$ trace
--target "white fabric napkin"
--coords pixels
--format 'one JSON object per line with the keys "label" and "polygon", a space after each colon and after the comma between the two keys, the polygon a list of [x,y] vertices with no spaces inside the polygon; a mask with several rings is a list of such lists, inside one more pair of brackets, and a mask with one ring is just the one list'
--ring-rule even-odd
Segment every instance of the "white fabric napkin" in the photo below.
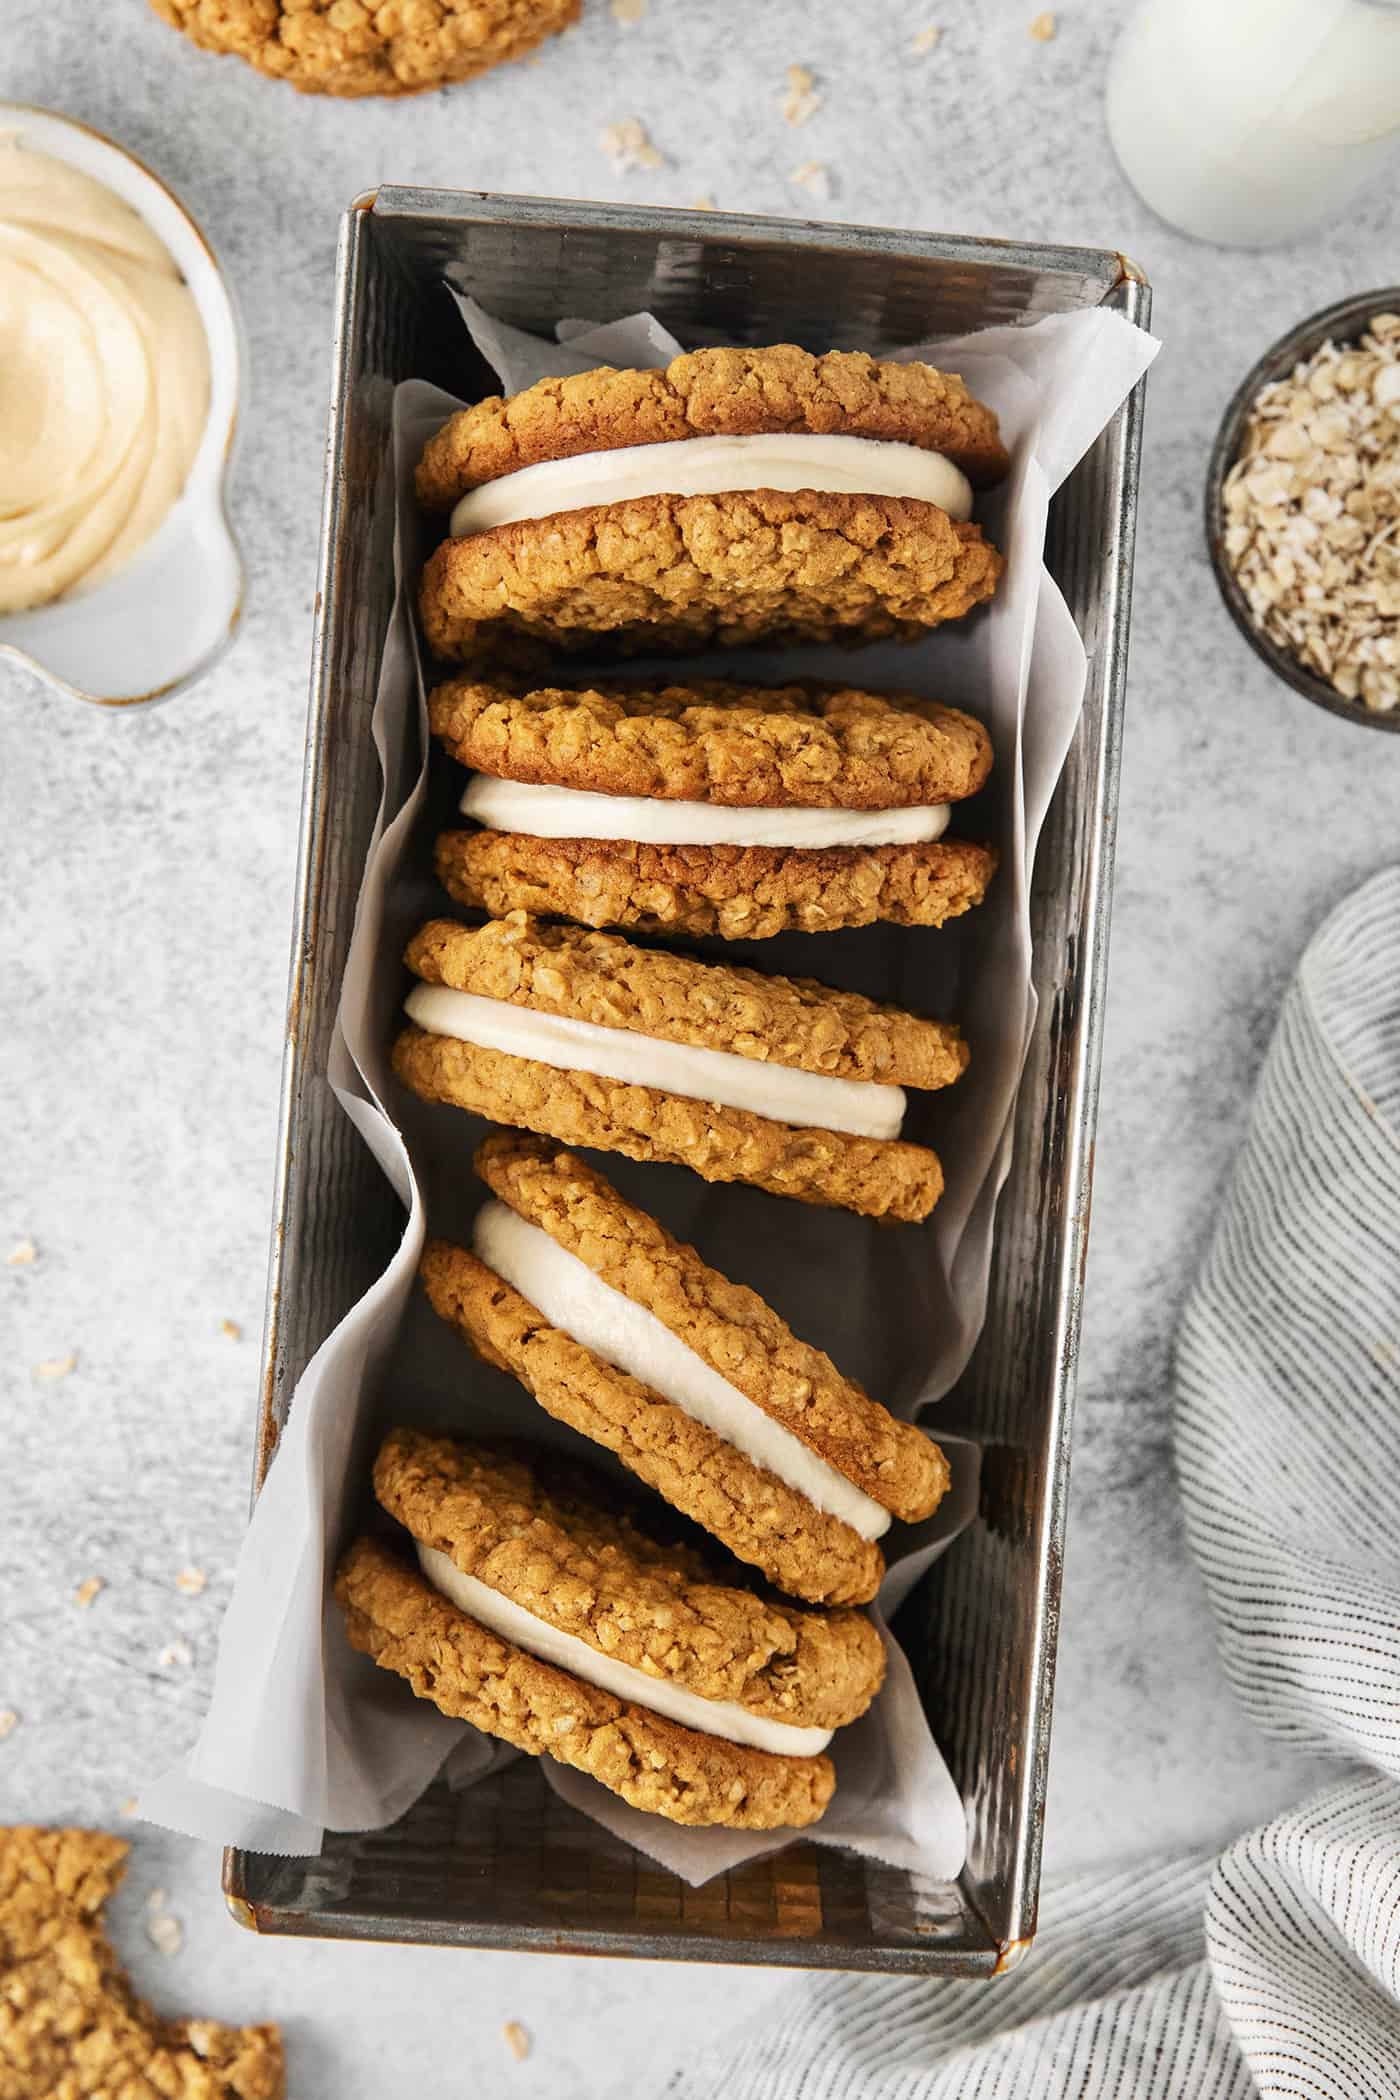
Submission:
{"label": "white fabric napkin", "polygon": [[1180,1329],[1176,1373],[1176,1453],[1189,1534],[1218,1616],[1222,1658],[1237,1692],[1263,1730],[1352,1767],[1331,1787],[1232,1844],[1216,1861],[1201,1855],[1047,1887],[1039,1937],[1023,1965],[997,1984],[832,1978],[795,1990],[778,2016],[660,2087],[673,2100],[972,2100],[1395,2100],[1400,2091],[1400,1117],[1400,867],[1377,875],[1330,917],[1311,942],[1283,1008],[1220,1224]]}

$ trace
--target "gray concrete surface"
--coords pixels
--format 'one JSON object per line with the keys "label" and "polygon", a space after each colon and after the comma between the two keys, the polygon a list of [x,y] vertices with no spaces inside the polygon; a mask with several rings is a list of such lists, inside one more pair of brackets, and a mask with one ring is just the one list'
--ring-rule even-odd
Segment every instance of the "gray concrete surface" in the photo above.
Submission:
{"label": "gray concrete surface", "polygon": [[[1065,7],[1051,43],[1030,40],[1031,0],[896,0],[839,10],[780,0],[739,13],[724,0],[657,0],[634,27],[588,0],[584,25],[536,63],[405,104],[321,105],[188,49],[137,0],[5,0],[0,96],[58,107],[115,134],[181,189],[230,265],[250,337],[250,390],[235,508],[252,590],[240,643],[205,687],[161,712],[107,720],[0,664],[4,997],[0,1240],[34,1239],[38,1261],[1,1273],[6,1460],[0,1475],[0,1705],[21,1717],[0,1748],[0,1818],[121,1820],[123,1802],[195,1729],[243,1514],[274,1135],[337,218],[351,196],[382,179],[795,213],[814,207],[789,173],[813,159],[829,167],[835,218],[1122,246],[1151,274],[1166,351],[1151,382],[1107,1048],[1048,1831],[1051,1870],[1223,1837],[1301,1789],[1306,1774],[1252,1732],[1221,1681],[1201,1589],[1185,1555],[1169,1465],[1167,1406],[1169,1340],[1241,1123],[1281,987],[1318,916],[1395,850],[1400,744],[1331,720],[1274,684],[1229,628],[1205,567],[1199,520],[1205,454],[1226,396],[1255,354],[1301,314],[1393,274],[1395,208],[1377,198],[1324,238],[1264,257],[1190,245],[1153,221],[1118,177],[1103,134],[1100,83],[1120,7]],[[223,1916],[212,1850],[143,1831],[117,1925],[140,1979],[167,2006],[287,2020],[298,2100],[499,2092],[593,2100],[621,2085],[654,2090],[663,2066],[782,1987],[770,1974],[256,1943]],[[604,125],[632,115],[645,121],[667,165],[623,177],[600,150]],[[159,1885],[188,1935],[173,1959],[146,1944],[141,1904]],[[779,114],[787,65],[817,73],[823,106],[800,131]],[[512,2017],[532,2031],[530,2060],[509,2061],[499,2030]],[[182,1596],[173,1578],[188,1563],[208,1571],[202,1595]],[[914,33],[934,21],[946,32],[931,56],[911,56]],[[44,1382],[31,1368],[72,1351],[72,1374]],[[85,1612],[72,1594],[92,1574],[107,1586]]]}

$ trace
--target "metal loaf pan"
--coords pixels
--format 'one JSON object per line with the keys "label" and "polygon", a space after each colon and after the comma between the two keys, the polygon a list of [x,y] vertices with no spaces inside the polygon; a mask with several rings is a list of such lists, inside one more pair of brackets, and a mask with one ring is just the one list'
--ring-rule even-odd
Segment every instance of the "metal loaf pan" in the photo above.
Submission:
{"label": "metal loaf pan", "polygon": [[[437,1785],[386,1832],[328,1836],[319,1858],[226,1855],[225,1890],[236,1917],[264,1932],[988,1977],[1014,1964],[1035,1930],[1075,1366],[1092,1162],[1142,399],[1139,387],[1059,493],[1051,514],[1048,559],[1085,640],[1090,666],[1084,714],[1040,845],[1032,909],[1039,1016],[1018,1104],[1014,1166],[1001,1203],[985,1333],[943,1419],[980,1436],[986,1449],[981,1517],[908,1602],[900,1625],[933,1726],[969,1810],[969,1864],[954,1888],[803,1843],[693,1891],[560,1804],[528,1758],[461,1794]],[[648,307],[684,342],[793,340],[810,348],[879,348],[1102,304],[1145,322],[1151,292],[1117,253],[736,217],[384,187],[348,212],[341,242],[321,580],[317,611],[258,1457],[261,1478],[301,1372],[320,1341],[385,1264],[402,1227],[395,1197],[325,1085],[326,1052],[380,780],[369,724],[392,589],[392,495],[387,467],[392,387],[407,376],[432,378],[460,393],[494,390],[441,284],[446,275],[506,321],[546,333],[560,315],[604,318]]]}

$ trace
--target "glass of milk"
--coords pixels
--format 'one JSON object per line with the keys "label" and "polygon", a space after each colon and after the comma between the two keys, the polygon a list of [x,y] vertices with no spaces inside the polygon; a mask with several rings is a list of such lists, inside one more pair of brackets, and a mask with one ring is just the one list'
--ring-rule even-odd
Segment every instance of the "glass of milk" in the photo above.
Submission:
{"label": "glass of milk", "polygon": [[1390,160],[1400,138],[1400,0],[1145,0],[1120,37],[1107,80],[1107,120],[1113,146],[1127,178],[1157,214],[1194,237],[1229,246],[1259,247],[1285,242],[1335,216]]}

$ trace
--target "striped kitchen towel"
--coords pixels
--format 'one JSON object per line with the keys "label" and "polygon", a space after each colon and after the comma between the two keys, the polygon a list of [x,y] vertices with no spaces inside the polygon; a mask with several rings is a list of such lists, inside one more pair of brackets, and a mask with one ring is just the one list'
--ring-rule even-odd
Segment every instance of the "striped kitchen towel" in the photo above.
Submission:
{"label": "striped kitchen towel", "polygon": [[1023,1965],[997,1984],[832,1977],[795,1987],[773,2018],[672,2078],[673,2100],[1275,2100],[1400,2100],[1400,868],[1373,877],[1314,936],[1283,1007],[1218,1230],[1182,1321],[1176,1365],[1176,1456],[1188,1530],[1218,1618],[1222,1656],[1235,1689],[1262,1730],[1343,1761],[1346,1777],[1224,1851],[1046,1887],[1039,1938]]}

